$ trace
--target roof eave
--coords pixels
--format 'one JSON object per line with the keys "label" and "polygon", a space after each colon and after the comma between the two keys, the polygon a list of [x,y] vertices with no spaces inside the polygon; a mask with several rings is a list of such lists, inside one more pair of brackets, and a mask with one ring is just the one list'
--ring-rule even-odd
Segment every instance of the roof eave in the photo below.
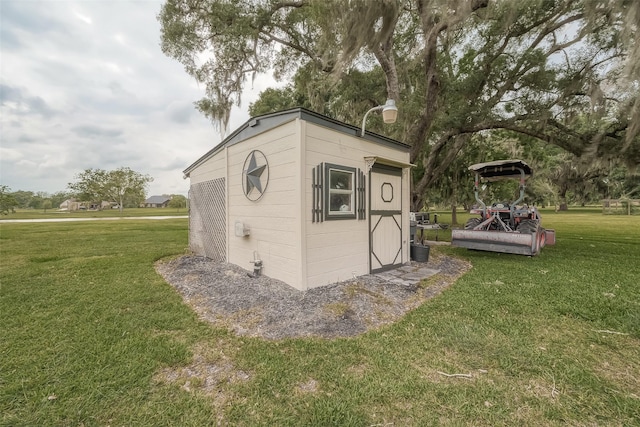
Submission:
{"label": "roof eave", "polygon": [[297,107],[290,109],[280,111],[259,116],[248,120],[212,149],[206,153],[183,171],[184,179],[188,178],[194,169],[214,156],[226,146],[245,140],[254,135],[248,135],[241,138],[242,133],[249,128],[255,127],[259,125],[261,121],[268,120],[273,120],[271,126],[260,130],[254,134],[264,132],[297,118],[323,126],[350,135],[356,136],[378,144],[393,146],[407,152],[410,150],[410,146],[402,142],[377,134],[370,132],[366,132],[364,136],[360,136],[361,128],[339,121],[301,107]]}

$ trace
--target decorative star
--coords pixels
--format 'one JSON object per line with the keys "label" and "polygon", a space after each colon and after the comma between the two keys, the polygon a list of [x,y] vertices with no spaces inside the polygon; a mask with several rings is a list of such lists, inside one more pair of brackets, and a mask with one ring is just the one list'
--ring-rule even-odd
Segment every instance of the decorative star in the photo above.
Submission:
{"label": "decorative star", "polygon": [[258,166],[256,161],[255,152],[253,152],[246,172],[246,195],[250,194],[254,187],[261,195],[263,191],[261,180],[261,177],[267,165]]}

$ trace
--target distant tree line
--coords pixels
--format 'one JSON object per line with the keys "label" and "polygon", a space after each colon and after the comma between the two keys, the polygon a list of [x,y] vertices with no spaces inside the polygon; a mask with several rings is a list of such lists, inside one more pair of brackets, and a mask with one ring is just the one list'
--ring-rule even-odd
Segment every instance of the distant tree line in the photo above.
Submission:
{"label": "distant tree line", "polygon": [[[132,170],[126,166],[110,171],[99,169],[87,169],[75,176],[75,180],[68,184],[68,191],[60,191],[52,194],[44,192],[22,191],[24,190],[12,191],[7,185],[0,185],[0,207],[2,215],[13,212],[17,209],[57,209],[67,200],[73,200],[81,206],[102,209],[104,202],[119,209],[139,207],[145,201],[148,184],[153,181],[152,177]],[[186,207],[186,197],[182,195],[165,195],[171,198],[169,207],[178,209]]]}
{"label": "distant tree line", "polygon": [[41,209],[45,210],[58,207],[59,205],[70,197],[70,193],[61,191],[52,194],[40,191],[37,192],[20,190],[12,192],[8,186],[4,185],[0,185],[0,207],[2,214],[6,214],[18,209]]}
{"label": "distant tree line", "polygon": [[[526,182],[526,202],[542,207],[553,206],[560,210],[565,210],[572,205],[599,204],[602,199],[640,199],[640,174],[624,164],[614,160],[594,162],[581,158],[558,147],[550,146],[536,139],[505,131],[484,135],[475,135],[465,148],[461,150],[449,169],[434,180],[433,184],[425,190],[423,209],[450,206],[453,213],[457,207],[468,208],[475,203],[473,188],[474,173],[468,170],[470,164],[496,159],[518,158],[526,161],[533,168],[533,174]],[[495,182],[485,188],[487,192],[482,195],[484,201],[503,201],[514,200],[518,191],[518,183],[514,181]]]}

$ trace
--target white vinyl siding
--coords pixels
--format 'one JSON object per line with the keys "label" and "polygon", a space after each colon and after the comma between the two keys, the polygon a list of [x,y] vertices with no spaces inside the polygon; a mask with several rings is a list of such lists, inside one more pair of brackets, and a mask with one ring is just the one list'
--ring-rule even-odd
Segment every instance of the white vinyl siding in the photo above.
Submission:
{"label": "white vinyl siding", "polygon": [[[301,239],[296,229],[299,219],[297,214],[300,202],[295,183],[297,178],[296,148],[299,143],[296,137],[297,122],[293,121],[228,147],[228,164],[229,244],[229,261],[250,271],[254,267],[249,261],[254,259],[254,250],[263,262],[263,274],[270,277],[281,280],[297,288]],[[251,201],[244,195],[242,182],[244,162],[253,150],[260,150],[266,157],[269,167],[269,180],[267,189],[259,200]],[[241,237],[235,236],[234,227],[237,220],[243,223],[251,230],[249,236]]]}
{"label": "white vinyl siding", "polygon": [[[369,185],[365,157],[376,156],[406,164],[409,160],[409,154],[392,147],[374,143],[363,138],[344,134],[306,121],[304,128],[305,149],[305,189],[304,193],[305,203],[305,224],[306,236],[303,242],[306,249],[306,288],[312,288],[351,279],[355,276],[369,274],[369,222],[368,217],[369,203],[367,198],[367,220],[329,221],[312,223],[312,169],[322,163],[342,166],[364,171],[367,177],[367,189]],[[406,182],[403,188],[407,190],[403,196],[403,209],[409,211],[408,173],[402,177]],[[408,259],[408,242],[403,249],[404,259]],[[404,230],[409,229],[407,212]]]}
{"label": "white vinyl siding", "polygon": [[[369,215],[369,177],[365,157],[374,156],[401,164],[408,163],[409,154],[400,148],[375,142],[300,119],[295,119],[265,130],[246,139],[237,140],[223,147],[189,172],[192,185],[225,177],[226,195],[226,241],[227,261],[250,271],[255,251],[263,262],[262,274],[282,281],[300,290],[304,290],[346,280],[369,273],[370,266]],[[350,216],[349,220],[327,220],[320,222],[312,222],[313,187],[312,170],[320,165],[334,165],[336,177],[350,177],[350,185],[330,187],[324,180],[323,199],[329,194],[348,198],[347,214],[337,210],[333,214]],[[269,181],[267,189],[257,201],[250,201],[243,193],[243,170],[247,157],[255,149],[264,154],[269,166]],[[409,174],[406,168],[402,174],[402,195],[394,193],[393,198],[402,198],[402,229],[409,231]],[[357,219],[361,203],[358,198],[359,170],[366,178],[366,219]],[[249,236],[237,237],[234,232],[236,222],[242,222],[249,230]],[[408,241],[403,246],[403,259],[408,259]],[[323,218],[331,204],[325,200]]]}
{"label": "white vinyl siding", "polygon": [[210,180],[221,178],[225,178],[226,172],[226,160],[225,151],[224,148],[191,172],[189,176],[191,185]]}

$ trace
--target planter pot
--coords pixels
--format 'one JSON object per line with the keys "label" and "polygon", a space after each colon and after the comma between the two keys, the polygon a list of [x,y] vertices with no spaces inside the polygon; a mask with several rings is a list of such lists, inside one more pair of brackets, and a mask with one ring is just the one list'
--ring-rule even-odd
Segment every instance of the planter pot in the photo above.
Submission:
{"label": "planter pot", "polygon": [[428,262],[429,254],[430,247],[425,245],[415,244],[411,244],[410,249],[410,253],[412,261],[421,262]]}

